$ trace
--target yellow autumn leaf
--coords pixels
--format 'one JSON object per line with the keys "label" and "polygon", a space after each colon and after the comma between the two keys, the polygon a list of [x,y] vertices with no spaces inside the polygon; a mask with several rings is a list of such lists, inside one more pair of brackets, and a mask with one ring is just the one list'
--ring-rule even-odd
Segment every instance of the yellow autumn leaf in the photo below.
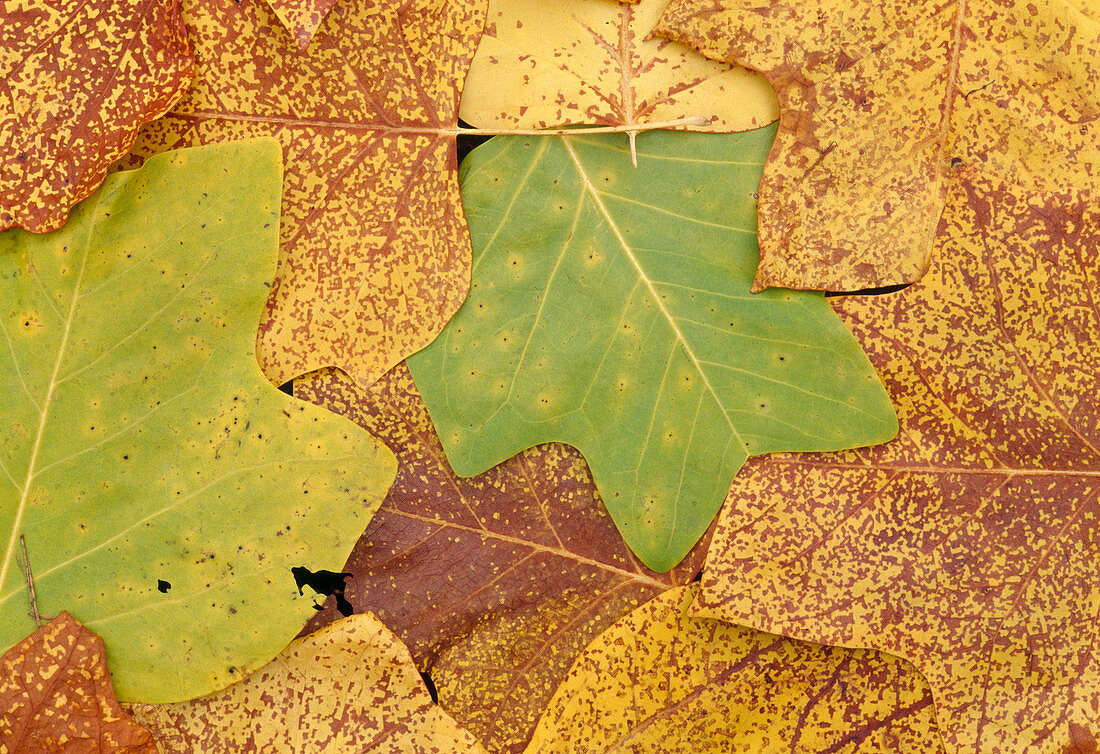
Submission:
{"label": "yellow autumn leaf", "polygon": [[699,607],[708,615],[831,645],[872,647],[908,658],[922,671],[934,690],[941,729],[948,751],[990,754],[1055,754],[1095,751],[1100,732],[1100,655],[1097,651],[1097,619],[1100,603],[1100,211],[1093,195],[1066,192],[1041,197],[973,170],[958,168],[931,271],[919,282],[893,295],[834,298],[833,305],[867,352],[899,409],[899,439],[877,447],[830,454],[776,454],[751,460],[732,486],[708,555]]}
{"label": "yellow autumn leaf", "polygon": [[582,653],[553,697],[525,754],[629,752],[774,754],[837,752],[917,752],[928,754],[940,751],[931,694],[923,678],[906,661],[874,651],[838,649],[796,641],[713,620],[689,615],[697,585],[668,590],[607,629]]}
{"label": "yellow autumn leaf", "polygon": [[295,640],[269,664],[241,682],[218,693],[188,702],[164,705],[136,704],[126,705],[134,718],[151,730],[162,753],[207,752],[325,752],[329,754],[463,754],[484,754],[484,749],[432,701],[406,647],[370,612],[340,620],[313,634]]}
{"label": "yellow autumn leaf", "polygon": [[916,281],[926,270],[937,230],[944,203],[956,181],[952,167],[968,166],[1030,192],[1100,189],[1100,5],[1094,0],[931,0],[884,3],[871,0],[672,0],[655,34],[692,45],[710,57],[761,70],[778,92],[781,112],[779,132],[760,189],[759,241],[762,255],[755,286],[850,290]]}
{"label": "yellow autumn leaf", "polygon": [[197,61],[195,88],[165,117],[143,129],[134,151],[138,158],[179,147],[271,134],[282,144],[284,167],[280,265],[259,333],[258,357],[265,374],[275,384],[326,366],[338,366],[364,386],[431,341],[462,302],[468,290],[471,253],[459,195],[455,149],[459,89],[484,20],[483,0],[343,0],[331,9],[306,50],[302,51],[264,0],[184,0],[184,17],[192,31]]}
{"label": "yellow autumn leaf", "polygon": [[742,131],[764,126],[779,117],[774,93],[763,76],[740,67],[708,60],[680,44],[647,38],[665,4],[665,0],[643,0],[634,6],[609,0],[490,0],[486,27],[464,87],[460,112],[462,119],[481,128],[534,128],[578,124],[614,126],[668,121],[699,116],[714,118],[710,126],[699,130]]}

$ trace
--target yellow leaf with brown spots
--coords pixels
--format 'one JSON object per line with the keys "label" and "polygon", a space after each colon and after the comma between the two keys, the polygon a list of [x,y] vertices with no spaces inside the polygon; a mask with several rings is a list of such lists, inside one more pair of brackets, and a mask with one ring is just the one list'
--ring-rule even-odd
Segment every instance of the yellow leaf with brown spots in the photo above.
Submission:
{"label": "yellow leaf with brown spots", "polygon": [[773,455],[752,460],[735,480],[708,557],[700,604],[706,614],[813,641],[848,646],[870,646],[908,658],[926,675],[935,693],[940,724],[949,752],[1054,754],[1095,738],[1100,728],[1100,655],[1097,651],[1097,616],[1100,609],[1100,209],[1093,195],[1033,193],[966,167],[955,174],[932,270],[921,282],[891,296],[834,298],[834,306],[862,344],[890,391],[902,425],[898,439],[887,445],[834,454]]}
{"label": "yellow leaf with brown spots", "polygon": [[665,0],[645,0],[633,6],[606,0],[490,0],[486,28],[465,85],[460,113],[463,120],[482,128],[533,128],[577,124],[617,126],[701,116],[714,118],[712,124],[699,130],[742,131],[764,126],[778,117],[775,95],[763,76],[729,64],[708,60],[678,43],[647,39],[665,4]]}
{"label": "yellow leaf with brown spots", "polygon": [[1027,192],[1100,188],[1100,7],[1095,0],[857,0],[672,0],[655,34],[691,45],[708,56],[762,71],[778,92],[781,112],[779,132],[761,183],[759,228],[761,259],[754,285],[850,291],[918,280],[925,273],[936,236],[952,229],[938,223],[948,197],[960,195],[951,167],[965,164]]}
{"label": "yellow leaf with brown spots", "polygon": [[899,752],[941,752],[930,690],[922,677],[904,660],[874,651],[838,649],[791,640],[711,619],[690,617],[690,607],[698,589],[694,585],[668,590],[604,631],[581,655],[554,696],[528,748],[527,754],[623,752],[797,754]]}
{"label": "yellow leaf with brown spots", "polygon": [[313,35],[337,0],[266,0],[287,30],[294,38],[300,48],[304,50],[308,45]]}
{"label": "yellow leaf with brown spots", "polygon": [[403,358],[431,341],[464,299],[469,286],[470,248],[456,177],[455,135],[458,91],[484,21],[483,0],[345,0],[334,7],[304,53],[289,37],[266,3],[259,0],[191,0],[185,3],[185,17],[193,30],[198,66],[195,88],[171,113],[144,130],[134,152],[143,157],[175,147],[273,134],[282,143],[285,171],[283,191],[280,268],[259,332],[258,355],[265,374],[276,384],[324,366],[338,366],[367,385]]}
{"label": "yellow leaf with brown spots", "polygon": [[[605,510],[580,452],[563,444],[539,445],[474,478],[458,478],[451,470],[425,407],[406,367],[402,364],[366,390],[358,390],[348,378],[330,369],[294,381],[294,394],[352,419],[394,448],[399,460],[397,480],[343,569],[352,574],[344,595],[357,610],[373,610],[407,643],[420,668],[429,673],[438,691],[440,704],[491,751],[522,752],[550,698],[583,648],[613,621],[672,586],[686,584],[699,570],[705,553],[707,537],[671,572],[660,575],[642,567],[631,553]],[[310,625],[311,629],[338,618],[332,600]]]}
{"label": "yellow leaf with brown spots", "polygon": [[9,0],[0,7],[0,75],[6,95],[0,99],[0,231],[14,226],[42,234],[63,225],[72,206],[91,194],[103,180],[112,164],[128,151],[142,125],[163,115],[183,94],[191,83],[194,61],[177,0],[85,0],[49,3],[38,0]]}
{"label": "yellow leaf with brown spots", "polygon": [[115,695],[106,665],[103,641],[67,613],[62,613],[6,652],[0,660],[0,752],[72,752],[114,754],[156,754],[157,748],[149,731],[134,721],[120,705]]}
{"label": "yellow leaf with brown spots", "polygon": [[128,704],[131,713],[151,729],[159,746],[165,754],[223,752],[325,752],[329,754],[484,754],[484,749],[433,702],[404,645],[371,613],[351,616],[306,637],[297,639],[270,663],[241,682],[213,695],[187,702],[166,705]]}

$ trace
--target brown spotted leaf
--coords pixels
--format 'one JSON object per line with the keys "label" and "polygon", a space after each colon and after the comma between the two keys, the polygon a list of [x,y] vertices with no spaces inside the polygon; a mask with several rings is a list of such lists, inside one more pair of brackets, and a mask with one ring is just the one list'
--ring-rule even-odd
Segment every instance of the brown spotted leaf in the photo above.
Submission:
{"label": "brown spotted leaf", "polygon": [[161,116],[187,91],[195,65],[177,0],[82,0],[63,3],[15,0],[0,7],[0,75],[6,95],[0,99],[0,231],[13,226],[40,233],[55,230],[65,222],[71,207],[92,193],[104,179],[111,165],[129,150],[141,125]]}
{"label": "brown spotted leaf", "polygon": [[1096,621],[1100,607],[1100,333],[1100,211],[1094,197],[1066,192],[1040,196],[966,167],[954,176],[932,269],[922,281],[892,296],[834,298],[834,306],[868,352],[899,410],[900,438],[886,445],[843,453],[763,456],[748,463],[733,485],[709,555],[700,601],[705,613],[791,636],[829,644],[878,648],[908,658],[925,674],[934,690],[941,729],[949,752],[1069,752],[1100,732],[1100,656]]}
{"label": "brown spotted leaf", "polygon": [[[580,452],[561,444],[539,445],[474,478],[457,478],[450,469],[425,408],[404,364],[365,391],[358,391],[349,379],[330,369],[295,381],[294,393],[348,417],[369,429],[398,453],[399,469],[396,483],[343,569],[356,575],[348,582],[346,597],[357,610],[372,609],[408,644],[421,669],[431,674],[443,707],[493,751],[522,751],[553,692],[576,657],[600,631],[638,605],[673,586],[687,582],[700,569],[707,538],[672,572],[659,575],[643,568],[628,550],[601,502]],[[330,606],[312,626],[338,617]]]}
{"label": "brown spotted leaf", "polygon": [[30,636],[7,651],[0,660],[0,752],[70,752],[114,754],[156,754],[157,748],[149,731],[131,719],[116,698],[106,665],[103,641],[64,611]]}
{"label": "brown spotted leaf", "polygon": [[934,754],[941,751],[931,694],[926,682],[908,662],[876,651],[838,649],[791,640],[711,619],[690,617],[690,607],[698,589],[693,585],[667,591],[612,625],[585,649],[552,699],[527,750],[528,754],[638,752],[669,754],[722,754],[740,752],[793,754],[911,752]]}
{"label": "brown spotted leaf", "polygon": [[185,5],[185,16],[194,33],[198,66],[195,88],[169,115],[144,130],[134,152],[142,156],[181,146],[238,139],[251,135],[274,135],[283,146],[285,170],[281,233],[282,261],[260,330],[258,356],[265,373],[276,384],[324,366],[340,366],[362,384],[369,384],[406,355],[428,344],[461,303],[468,289],[470,251],[456,177],[455,133],[458,92],[484,20],[483,0],[345,0],[334,6],[306,51],[299,50],[263,0],[193,0]]}
{"label": "brown spotted leaf", "polygon": [[313,35],[337,0],[266,0],[287,30],[294,38],[300,48],[304,50],[308,45]]}
{"label": "brown spotted leaf", "polygon": [[334,754],[484,754],[484,750],[469,733],[455,724],[432,700],[404,645],[371,613],[351,616],[308,636],[294,640],[278,657],[243,681],[213,695],[187,702],[163,705],[128,704],[133,715],[151,729],[162,752],[169,754],[224,752],[324,752]]}
{"label": "brown spotted leaf", "polygon": [[1100,13],[1094,0],[801,0],[672,0],[655,34],[687,43],[709,56],[762,71],[779,93],[781,124],[761,185],[759,227],[761,258],[755,286],[850,290],[916,281],[925,272],[947,196],[959,196],[952,166],[964,163],[1026,191],[1053,191],[1072,186],[1095,190],[1100,181]]}
{"label": "brown spotted leaf", "polygon": [[481,128],[537,128],[570,124],[623,125],[666,121],[697,116],[711,116],[714,122],[704,130],[743,131],[767,125],[778,117],[775,95],[763,76],[729,64],[707,60],[684,46],[664,40],[647,39],[665,4],[665,0],[644,0],[635,5],[589,0],[490,0],[487,24],[463,91],[461,118]]}

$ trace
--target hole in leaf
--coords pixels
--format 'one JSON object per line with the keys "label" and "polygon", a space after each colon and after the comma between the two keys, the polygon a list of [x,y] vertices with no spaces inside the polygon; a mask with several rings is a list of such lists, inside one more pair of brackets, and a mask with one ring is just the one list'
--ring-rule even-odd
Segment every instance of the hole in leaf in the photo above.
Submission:
{"label": "hole in leaf", "polygon": [[338,573],[325,570],[314,572],[303,566],[291,568],[299,594],[303,594],[303,587],[308,586],[319,594],[336,597],[336,609],[344,616],[350,616],[354,611],[353,607],[344,596],[346,585],[346,580],[354,576],[350,573]]}

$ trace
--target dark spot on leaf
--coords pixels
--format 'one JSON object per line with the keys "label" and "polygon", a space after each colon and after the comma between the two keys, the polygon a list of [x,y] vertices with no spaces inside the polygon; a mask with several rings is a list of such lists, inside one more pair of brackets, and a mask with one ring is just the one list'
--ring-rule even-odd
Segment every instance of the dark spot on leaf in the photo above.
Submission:
{"label": "dark spot on leaf", "polygon": [[162,579],[158,579],[157,584],[158,591],[162,593],[167,593],[171,588],[171,584],[167,581]]}

